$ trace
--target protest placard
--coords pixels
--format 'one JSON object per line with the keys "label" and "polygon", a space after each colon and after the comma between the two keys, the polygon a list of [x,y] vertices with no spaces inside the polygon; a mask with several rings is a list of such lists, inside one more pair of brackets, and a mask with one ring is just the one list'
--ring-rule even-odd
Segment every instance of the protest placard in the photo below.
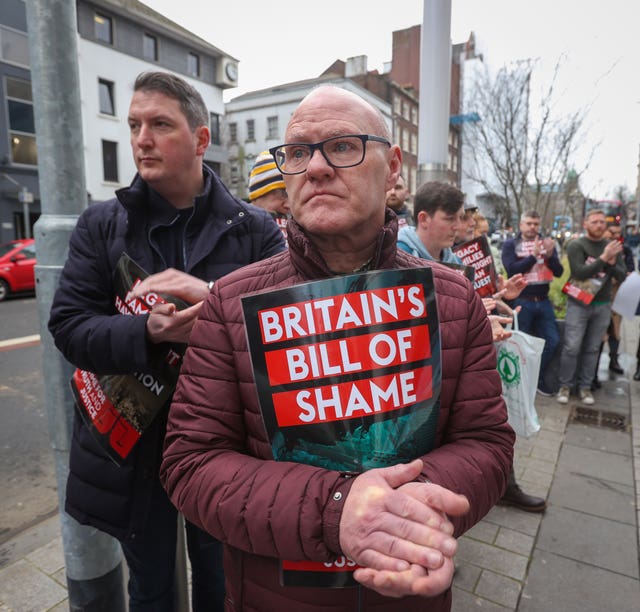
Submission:
{"label": "protest placard", "polygon": [[[129,454],[143,433],[166,403],[175,388],[184,351],[186,345],[177,344],[164,347],[158,361],[160,365],[156,373],[140,372],[118,375],[100,375],[77,368],[71,378],[71,388],[75,398],[78,411],[93,435],[108,456],[119,465]],[[171,296],[151,293],[141,297],[132,297],[131,292],[148,274],[127,255],[123,253],[116,266],[114,304],[117,311],[125,315],[138,315],[149,312],[154,304],[172,302],[180,309],[187,307],[186,303]]]}
{"label": "protest placard", "polygon": [[[551,253],[547,254],[543,246],[536,258],[536,262],[523,276],[527,282],[527,286],[538,284],[543,284],[550,283],[553,279],[553,272],[546,264],[545,259],[545,255],[551,255]],[[526,240],[518,239],[515,243],[515,253],[518,258],[523,258],[534,255],[534,251],[536,243],[536,240]]]}
{"label": "protest placard", "polygon": [[474,270],[474,288],[480,297],[489,297],[496,293],[498,289],[497,284],[497,276],[494,262],[489,242],[485,234],[471,240],[452,247],[453,252],[461,259],[463,264],[467,266],[471,266]]}
{"label": "protest placard", "polygon": [[[431,269],[385,270],[332,278],[245,297],[242,301],[248,341],[262,414],[274,457],[277,461],[293,461],[351,473],[410,461],[427,453],[434,445],[438,417],[441,374],[439,327]],[[353,561],[342,559],[330,564],[283,561],[283,585],[343,586],[352,583]]]}

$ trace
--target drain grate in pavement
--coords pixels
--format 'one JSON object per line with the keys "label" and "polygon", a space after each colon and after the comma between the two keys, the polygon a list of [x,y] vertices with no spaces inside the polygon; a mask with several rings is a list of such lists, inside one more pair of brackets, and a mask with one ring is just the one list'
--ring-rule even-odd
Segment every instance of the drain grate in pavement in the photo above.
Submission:
{"label": "drain grate in pavement", "polygon": [[573,406],[569,421],[573,423],[578,423],[617,430],[622,431],[629,431],[629,426],[626,416],[616,413],[577,406]]}

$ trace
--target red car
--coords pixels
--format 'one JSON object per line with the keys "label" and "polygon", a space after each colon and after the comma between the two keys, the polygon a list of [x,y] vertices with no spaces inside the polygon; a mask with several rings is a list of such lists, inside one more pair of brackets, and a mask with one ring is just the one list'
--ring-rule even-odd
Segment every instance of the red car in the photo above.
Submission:
{"label": "red car", "polygon": [[12,293],[29,291],[33,292],[35,288],[35,279],[34,268],[36,264],[35,239],[24,239],[11,241],[0,245],[0,301],[4,300]]}

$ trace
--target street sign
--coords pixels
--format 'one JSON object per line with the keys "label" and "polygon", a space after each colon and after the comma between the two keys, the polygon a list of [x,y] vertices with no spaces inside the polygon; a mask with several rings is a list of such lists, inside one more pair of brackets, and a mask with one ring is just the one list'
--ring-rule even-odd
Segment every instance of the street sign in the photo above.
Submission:
{"label": "street sign", "polygon": [[467,122],[476,122],[480,121],[480,115],[476,112],[470,112],[472,113],[454,115],[450,116],[450,125],[456,125]]}
{"label": "street sign", "polygon": [[21,203],[25,203],[29,204],[34,202],[34,195],[31,191],[30,193],[26,188],[24,188],[18,193],[18,198]]}

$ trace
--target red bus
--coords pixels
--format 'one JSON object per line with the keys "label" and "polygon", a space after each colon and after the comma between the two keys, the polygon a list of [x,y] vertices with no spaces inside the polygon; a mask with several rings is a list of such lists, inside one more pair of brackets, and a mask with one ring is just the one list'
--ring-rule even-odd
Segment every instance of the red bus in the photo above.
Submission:
{"label": "red bus", "polygon": [[606,219],[608,225],[619,225],[624,228],[624,211],[625,213],[623,202],[616,200],[597,200],[586,198],[585,203],[584,214],[594,209],[602,210],[604,212]]}

